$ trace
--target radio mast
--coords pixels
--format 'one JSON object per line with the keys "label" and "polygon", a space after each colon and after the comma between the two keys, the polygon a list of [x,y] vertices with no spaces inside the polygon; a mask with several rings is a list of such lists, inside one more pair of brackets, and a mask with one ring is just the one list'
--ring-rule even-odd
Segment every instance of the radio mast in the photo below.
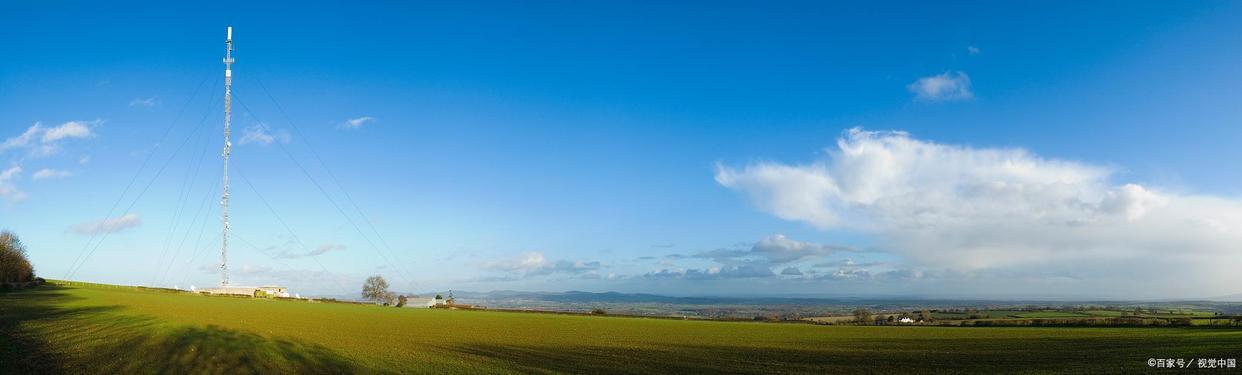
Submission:
{"label": "radio mast", "polygon": [[226,288],[229,284],[227,262],[227,255],[230,225],[228,211],[229,188],[228,164],[231,151],[230,132],[230,109],[231,79],[231,66],[234,61],[231,55],[232,49],[232,26],[227,26],[226,55],[223,60],[226,66],[225,75],[224,108],[224,146],[222,155],[223,159],[223,185],[221,205],[222,209],[222,222],[223,226],[221,264],[221,286]]}

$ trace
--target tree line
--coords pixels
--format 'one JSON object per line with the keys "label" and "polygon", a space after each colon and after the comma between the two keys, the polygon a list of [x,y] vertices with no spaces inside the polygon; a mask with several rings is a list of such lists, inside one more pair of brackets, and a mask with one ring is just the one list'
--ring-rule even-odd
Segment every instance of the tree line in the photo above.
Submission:
{"label": "tree line", "polygon": [[34,269],[28,258],[26,248],[17,236],[9,230],[0,231],[0,284],[6,285],[15,283],[20,284],[35,281],[35,276]]}

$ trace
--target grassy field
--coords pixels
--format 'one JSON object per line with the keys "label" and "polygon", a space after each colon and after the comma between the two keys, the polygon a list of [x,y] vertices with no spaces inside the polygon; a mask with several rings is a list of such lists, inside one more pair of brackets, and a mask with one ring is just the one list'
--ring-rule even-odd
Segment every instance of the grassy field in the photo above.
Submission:
{"label": "grassy field", "polygon": [[1114,310],[1089,310],[1084,312],[1092,316],[1111,317],[1118,317],[1122,316],[1122,312]]}
{"label": "grassy field", "polygon": [[[1122,311],[1114,310],[1055,311],[993,310],[984,310],[972,313],[958,312],[932,312],[933,319],[968,319],[969,316],[976,315],[980,316],[984,319],[1048,319],[1052,318],[1063,319],[1084,318],[1082,319],[1117,317],[1123,316]],[[1213,312],[1197,311],[1186,311],[1182,312],[1164,312],[1155,314],[1149,313],[1140,314],[1139,317],[1148,318],[1190,318],[1197,322],[1213,318]]]}
{"label": "grassy field", "polygon": [[1023,312],[1011,315],[1020,318],[1071,318],[1090,317],[1091,315],[1083,313],[1048,311],[1039,311],[1037,312]]}
{"label": "grassy field", "polygon": [[864,373],[955,372],[1104,373],[1144,371],[1148,357],[1183,358],[1242,358],[1242,330],[1193,328],[1011,328],[824,326],[801,324],[697,321],[504,312],[403,309],[359,305],[202,296],[122,287],[48,285],[40,288],[0,292],[0,373],[84,372],[95,373],[133,373],[446,372],[772,373]]}

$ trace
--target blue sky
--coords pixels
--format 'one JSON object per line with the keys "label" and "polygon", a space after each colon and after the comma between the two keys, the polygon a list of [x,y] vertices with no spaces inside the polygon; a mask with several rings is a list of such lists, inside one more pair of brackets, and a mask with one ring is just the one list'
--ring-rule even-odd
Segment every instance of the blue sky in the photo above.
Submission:
{"label": "blue sky", "polygon": [[[55,279],[69,275],[75,259],[91,253],[73,278],[110,283],[206,286],[218,282],[220,143],[224,26],[236,27],[233,172],[233,176],[231,265],[235,284],[281,283],[307,294],[353,294],[365,276],[382,273],[400,290],[610,290],[679,295],[850,294],[1147,298],[1201,297],[1242,292],[1229,269],[1242,265],[1234,240],[1242,238],[1241,161],[1242,68],[1240,4],[1224,2],[995,3],[991,2],[842,4],[737,2],[638,4],[594,2],[341,5],[91,4],[13,4],[2,13],[12,52],[0,64],[0,224],[23,238],[39,273]],[[146,159],[150,160],[126,196],[121,193]]]}

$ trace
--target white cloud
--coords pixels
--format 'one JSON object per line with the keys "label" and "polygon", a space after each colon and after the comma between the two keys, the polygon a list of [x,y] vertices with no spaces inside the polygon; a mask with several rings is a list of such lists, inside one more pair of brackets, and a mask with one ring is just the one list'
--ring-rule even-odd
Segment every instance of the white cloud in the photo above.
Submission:
{"label": "white cloud", "polygon": [[580,274],[597,271],[602,267],[599,261],[578,261],[563,260],[549,261],[542,252],[528,252],[515,259],[486,262],[481,265],[484,270],[504,272],[526,276],[539,276],[559,273],[568,274]]}
{"label": "white cloud", "polygon": [[971,79],[963,72],[958,71],[956,72],[947,72],[933,76],[923,77],[908,85],[907,88],[910,92],[915,94],[917,99],[928,101],[956,101],[973,99],[974,95],[971,89]]}
{"label": "white cloud", "polygon": [[85,235],[90,235],[106,233],[113,233],[140,226],[141,222],[138,214],[130,213],[120,217],[81,223],[74,225],[71,229],[74,233]]}
{"label": "white cloud", "polygon": [[56,127],[50,128],[43,134],[43,143],[47,144],[68,138],[86,138],[92,136],[91,126],[98,122],[88,122],[70,121]]}
{"label": "white cloud", "polygon": [[982,52],[981,51],[978,47],[977,47],[972,45],[966,47],[967,51],[970,55],[976,55]]}
{"label": "white cloud", "polygon": [[347,120],[341,123],[338,127],[344,129],[356,129],[362,126],[367,123],[376,121],[375,117],[367,116],[363,116],[356,118]]}
{"label": "white cloud", "polygon": [[831,192],[837,189],[831,177],[817,165],[798,167],[767,163],[757,166],[748,167],[740,173],[718,165],[716,179],[719,184],[748,192],[766,210],[783,219],[808,221],[819,227],[826,227],[837,221],[832,211],[820,209],[830,204]]}
{"label": "white cloud", "polygon": [[157,97],[150,97],[148,98],[138,98],[132,99],[129,103],[128,108],[134,108],[138,107],[141,108],[151,108],[159,105],[160,103]]}
{"label": "white cloud", "polygon": [[48,128],[37,122],[25,130],[22,134],[7,138],[0,146],[0,151],[4,151],[16,149],[28,149],[30,156],[46,156],[56,153],[59,149],[59,143],[63,140],[73,138],[88,138],[94,135],[92,128],[104,122],[98,119],[94,121],[70,121],[55,127]]}
{"label": "white cloud", "polygon": [[239,141],[239,144],[259,144],[265,146],[272,144],[274,142],[279,142],[287,144],[291,141],[291,136],[286,132],[282,130],[273,133],[269,132],[269,128],[265,125],[261,124],[257,124],[246,128],[243,132],[243,134]]}
{"label": "white cloud", "polygon": [[19,177],[22,170],[20,166],[15,165],[0,171],[0,198],[2,198],[7,202],[11,203],[18,202],[25,200],[27,195],[18,189],[12,181]]}
{"label": "white cloud", "polygon": [[[1111,171],[1106,168],[1072,162],[1043,159],[1019,149],[976,149],[919,141],[901,132],[875,132],[852,129],[839,141],[835,150],[827,150],[828,159],[806,165],[789,165],[777,163],[751,164],[740,170],[718,165],[716,181],[722,185],[748,193],[761,208],[784,219],[802,221],[822,229],[844,226],[865,227],[878,221],[895,223],[902,227],[920,227],[943,218],[972,217],[979,214],[1037,211],[1045,218],[1076,218],[1080,208],[1098,207],[1101,199],[1112,189],[1104,184]],[[855,214],[843,223],[841,215]]]}
{"label": "white cloud", "polygon": [[[41,123],[35,123],[21,133],[5,139],[0,145],[0,155],[12,150],[16,153],[24,153],[31,158],[38,158],[55,154],[61,149],[61,143],[68,139],[92,138],[94,134],[92,129],[103,122],[102,118],[89,122],[68,122],[49,128]],[[24,201],[27,196],[24,191],[19,190],[14,182],[20,175],[21,171],[20,158],[0,175],[0,198],[10,203]],[[39,180],[64,177],[70,175],[67,171],[48,169],[42,169],[33,174],[30,179]]]}
{"label": "white cloud", "polygon": [[781,234],[777,234],[763,239],[758,242],[753,246],[752,251],[758,254],[761,254],[773,263],[780,264],[798,261],[809,258],[823,256],[837,251],[848,250],[844,248],[828,246],[815,243],[793,240]]}
{"label": "white cloud", "polygon": [[70,171],[51,169],[45,168],[37,171],[32,175],[32,180],[55,179],[68,177],[72,175]]}
{"label": "white cloud", "polygon": [[901,132],[876,132],[852,129],[821,160],[809,164],[755,163],[739,169],[719,166],[715,177],[718,184],[748,194],[759,209],[781,218],[806,223],[820,229],[841,229],[872,234],[882,248],[924,266],[971,272],[1019,273],[1040,272],[1063,274],[1069,278],[1147,277],[1167,282],[1178,276],[1177,288],[1212,287],[1227,293],[1220,286],[1242,284],[1242,276],[1229,270],[1242,268],[1242,254],[1235,245],[1242,242],[1242,200],[1210,196],[1177,194],[1133,183],[1113,184],[1111,168],[1077,162],[1043,158],[1020,149],[974,148],[921,141]]}
{"label": "white cloud", "polygon": [[1123,214],[1130,221],[1138,220],[1151,210],[1168,204],[1169,199],[1152,192],[1137,184],[1125,184],[1107,193],[1100,205],[1103,211],[1115,214]]}
{"label": "white cloud", "polygon": [[731,248],[723,248],[695,253],[691,255],[672,254],[665,257],[677,259],[689,258],[710,259],[721,264],[754,263],[763,263],[773,265],[780,265],[828,255],[838,252],[856,250],[842,246],[833,246],[791,239],[782,234],[776,234],[762,239],[747,248],[739,246]]}

